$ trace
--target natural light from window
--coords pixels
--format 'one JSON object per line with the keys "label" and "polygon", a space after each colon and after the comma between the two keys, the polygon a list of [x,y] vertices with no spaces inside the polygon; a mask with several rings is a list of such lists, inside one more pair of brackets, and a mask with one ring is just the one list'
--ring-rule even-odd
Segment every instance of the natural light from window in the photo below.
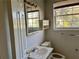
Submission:
{"label": "natural light from window", "polygon": [[75,6],[65,7],[62,8],[54,9],[54,17],[55,21],[54,19],[55,25],[55,29],[78,29],[79,27],[79,5]]}
{"label": "natural light from window", "polygon": [[28,31],[29,33],[32,32],[39,30],[39,11],[30,11],[32,12],[28,12]]}

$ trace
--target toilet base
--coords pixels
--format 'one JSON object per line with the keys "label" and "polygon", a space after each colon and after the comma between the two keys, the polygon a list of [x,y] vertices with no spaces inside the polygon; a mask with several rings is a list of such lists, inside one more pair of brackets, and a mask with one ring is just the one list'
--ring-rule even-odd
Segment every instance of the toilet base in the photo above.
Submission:
{"label": "toilet base", "polygon": [[65,59],[65,56],[59,53],[52,53],[49,57],[48,59]]}

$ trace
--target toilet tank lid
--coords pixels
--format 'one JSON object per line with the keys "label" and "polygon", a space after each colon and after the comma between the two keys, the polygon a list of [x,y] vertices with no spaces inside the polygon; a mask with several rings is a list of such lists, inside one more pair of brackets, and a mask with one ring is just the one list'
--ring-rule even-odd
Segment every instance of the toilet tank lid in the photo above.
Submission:
{"label": "toilet tank lid", "polygon": [[47,41],[41,44],[42,45],[45,46],[43,45],[47,46],[51,45],[51,42]]}

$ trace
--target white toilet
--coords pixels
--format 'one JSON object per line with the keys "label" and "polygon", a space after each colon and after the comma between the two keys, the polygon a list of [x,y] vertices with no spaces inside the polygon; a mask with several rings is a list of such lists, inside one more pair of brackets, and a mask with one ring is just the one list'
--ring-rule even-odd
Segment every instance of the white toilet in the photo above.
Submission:
{"label": "white toilet", "polygon": [[52,53],[49,57],[48,59],[65,59],[65,56],[59,53]]}
{"label": "white toilet", "polygon": [[47,41],[43,43],[40,45],[46,47],[51,47],[51,42]]}
{"label": "white toilet", "polygon": [[[65,59],[65,56],[59,53],[51,53],[49,57],[47,58],[50,59]],[[40,45],[46,47],[51,47],[51,42],[44,42],[44,43]]]}

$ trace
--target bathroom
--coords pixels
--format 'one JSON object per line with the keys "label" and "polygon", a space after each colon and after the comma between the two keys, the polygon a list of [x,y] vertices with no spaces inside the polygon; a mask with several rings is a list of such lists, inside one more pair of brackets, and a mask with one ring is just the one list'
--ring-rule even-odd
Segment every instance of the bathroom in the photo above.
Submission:
{"label": "bathroom", "polygon": [[[0,13],[0,29],[1,27],[0,32],[0,59],[79,59],[79,28],[79,14],[78,16],[79,8],[79,0],[1,0],[0,3],[0,8],[1,6]],[[40,56],[36,56],[39,54],[40,54]],[[37,52],[37,54],[34,53]],[[58,57],[53,57],[56,56]],[[44,53],[44,57],[43,55]],[[57,55],[54,55],[55,54]]]}
{"label": "bathroom", "polygon": [[[72,2],[72,0],[64,2],[62,1],[63,2],[58,2],[54,4],[53,3],[55,2],[52,0],[44,0],[46,1],[42,1],[44,2],[44,7],[43,5],[44,9],[43,8],[44,12],[44,18],[41,19],[48,19],[50,22],[49,26],[50,25],[48,29],[46,31],[45,29],[43,34],[43,31],[42,31],[30,37],[32,37],[32,42],[31,39],[27,40],[27,44],[28,42],[27,46],[30,46],[28,45],[33,46],[34,43],[35,45],[34,46],[38,45],[42,42],[40,41],[50,41],[52,45],[51,45],[54,49],[54,51],[56,51],[66,56],[66,59],[79,59],[79,54],[78,49],[79,51],[79,44],[78,46],[79,42],[78,44],[79,39],[78,41],[79,36],[75,36],[78,35],[79,35],[79,34],[78,30],[70,30],[72,29],[68,30],[54,30],[54,29],[53,25],[54,26],[53,22],[54,24],[53,19],[53,8],[54,6],[53,5],[57,4],[55,5],[59,5],[70,4],[76,2],[74,3],[78,3],[78,1],[74,0]],[[35,39],[33,39],[33,36],[34,36]],[[44,35],[45,36],[43,36],[40,35]],[[38,36],[42,36],[41,37],[40,37]],[[37,38],[38,37],[40,38]],[[36,43],[37,42],[39,43]]]}

